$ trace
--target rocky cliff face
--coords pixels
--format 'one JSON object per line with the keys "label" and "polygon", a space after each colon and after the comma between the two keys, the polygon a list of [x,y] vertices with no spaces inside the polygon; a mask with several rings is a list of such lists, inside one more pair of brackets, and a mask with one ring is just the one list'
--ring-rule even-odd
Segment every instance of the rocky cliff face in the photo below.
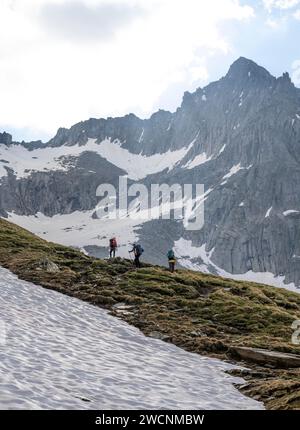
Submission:
{"label": "rocky cliff face", "polygon": [[[7,133],[0,134],[0,209],[2,216],[14,212],[14,220],[40,233],[39,214],[35,224],[28,224],[26,216],[42,213],[47,216],[64,214],[57,232],[67,229],[86,232],[85,238],[61,239],[69,244],[83,246],[100,256],[110,231],[125,237],[124,242],[137,236],[147,245],[148,260],[161,263],[169,246],[174,246],[182,264],[223,274],[257,273],[257,279],[264,281],[263,273],[267,272],[288,283],[300,284],[300,90],[295,88],[287,73],[277,79],[249,59],[240,58],[233,64],[225,77],[193,93],[185,93],[182,104],[175,113],[159,111],[146,120],[142,120],[131,114],[122,118],[92,119],[77,124],[69,129],[60,129],[55,137],[46,144],[39,142],[15,144]],[[187,232],[181,222],[157,220],[129,225],[124,220],[111,226],[97,224],[98,235],[93,231],[89,236],[87,224],[93,215],[97,203],[96,188],[101,183],[118,184],[118,177],[127,174],[130,182],[159,183],[203,183],[207,192],[205,203],[205,225],[201,231]],[[71,217],[75,210],[88,216],[80,225]],[[52,230],[48,225],[45,234]],[[77,225],[68,225],[71,221]]]}

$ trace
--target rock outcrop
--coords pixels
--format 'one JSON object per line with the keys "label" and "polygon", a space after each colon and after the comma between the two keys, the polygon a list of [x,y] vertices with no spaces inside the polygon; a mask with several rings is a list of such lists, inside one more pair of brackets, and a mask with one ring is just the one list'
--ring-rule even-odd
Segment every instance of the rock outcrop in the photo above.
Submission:
{"label": "rock outcrop", "polygon": [[233,354],[244,360],[261,364],[265,366],[271,366],[277,368],[300,368],[300,357],[299,355],[283,353],[275,351],[270,351],[256,348],[238,347],[232,347],[231,349]]}

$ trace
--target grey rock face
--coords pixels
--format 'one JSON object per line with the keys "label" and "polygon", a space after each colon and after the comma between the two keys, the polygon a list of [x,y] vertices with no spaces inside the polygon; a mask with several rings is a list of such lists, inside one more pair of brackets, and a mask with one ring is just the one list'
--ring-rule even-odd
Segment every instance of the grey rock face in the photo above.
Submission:
{"label": "grey rock face", "polygon": [[[89,139],[119,141],[121,145],[132,153],[148,156],[191,147],[183,159],[170,171],[166,170],[146,177],[144,181],[146,185],[153,183],[203,183],[206,190],[211,190],[205,202],[205,224],[203,229],[197,232],[187,232],[179,222],[152,221],[143,225],[139,233],[149,252],[142,257],[160,264],[173,241],[183,237],[188,240],[196,247],[206,244],[206,251],[213,251],[211,258],[215,265],[230,273],[267,272],[285,276],[285,281],[300,284],[300,90],[295,87],[286,73],[280,78],[273,77],[263,68],[244,58],[240,58],[231,67],[226,76],[202,89],[198,89],[193,93],[185,92],[181,106],[174,113],[159,111],[146,120],[142,120],[131,114],[122,118],[92,119],[77,124],[69,129],[59,129],[56,136],[47,143],[35,142],[19,144],[29,149],[80,145],[84,146]],[[99,183],[107,182],[116,185],[119,176],[126,174],[123,170],[94,153],[84,152],[70,163],[70,168],[65,171],[33,172],[26,178],[17,179],[12,165],[2,162],[8,174],[0,179],[0,215],[13,211],[23,215],[35,214],[40,211],[47,215],[62,214],[93,209],[97,203],[95,191]],[[200,154],[205,154],[208,161],[188,168],[189,164]],[[13,139],[3,132],[0,136],[0,144],[11,145]]]}
{"label": "grey rock face", "polygon": [[0,134],[0,144],[3,144],[7,146],[12,143],[12,136],[9,134],[5,132],[1,133]]}

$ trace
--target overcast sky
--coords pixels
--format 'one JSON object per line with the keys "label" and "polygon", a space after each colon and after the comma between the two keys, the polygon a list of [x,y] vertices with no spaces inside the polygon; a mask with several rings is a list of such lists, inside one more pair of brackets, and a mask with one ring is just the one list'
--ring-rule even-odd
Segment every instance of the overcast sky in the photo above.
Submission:
{"label": "overcast sky", "polygon": [[47,139],[53,136],[59,126],[69,127],[76,122],[92,117],[120,116],[132,112],[144,118],[159,108],[174,110],[180,105],[184,90],[191,91],[223,76],[232,62],[241,55],[252,59],[265,67],[277,77],[287,70],[296,85],[300,87],[300,0],[89,0],[0,0],[0,131],[10,131],[16,140]]}

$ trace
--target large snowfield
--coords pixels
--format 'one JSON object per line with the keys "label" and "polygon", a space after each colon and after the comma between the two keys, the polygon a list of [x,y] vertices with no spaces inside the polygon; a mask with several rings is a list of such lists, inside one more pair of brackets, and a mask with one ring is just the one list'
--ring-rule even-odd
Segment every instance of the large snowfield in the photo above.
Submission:
{"label": "large snowfield", "polygon": [[32,172],[65,171],[69,170],[72,165],[68,157],[78,157],[86,152],[92,152],[100,156],[126,172],[129,178],[136,180],[142,179],[148,175],[160,172],[166,169],[170,170],[184,158],[191,148],[194,141],[185,147],[175,151],[170,150],[164,153],[158,153],[150,156],[146,156],[141,154],[135,154],[122,147],[122,143],[118,141],[113,141],[109,138],[107,138],[97,144],[97,139],[89,139],[85,145],[72,145],[74,146],[63,145],[59,147],[48,147],[31,150],[21,145],[15,145],[7,146],[0,143],[0,178],[7,175],[7,171],[5,167],[11,168],[19,179],[29,177]]}
{"label": "large snowfield", "polygon": [[0,267],[0,409],[118,409],[153,408],[196,409],[264,409],[262,404],[244,396],[232,385],[236,383],[243,383],[242,379],[233,377],[223,372],[235,367],[226,363],[187,352],[170,344],[146,337],[135,328],[111,316],[104,310],[80,301],[20,280],[8,271]]}

